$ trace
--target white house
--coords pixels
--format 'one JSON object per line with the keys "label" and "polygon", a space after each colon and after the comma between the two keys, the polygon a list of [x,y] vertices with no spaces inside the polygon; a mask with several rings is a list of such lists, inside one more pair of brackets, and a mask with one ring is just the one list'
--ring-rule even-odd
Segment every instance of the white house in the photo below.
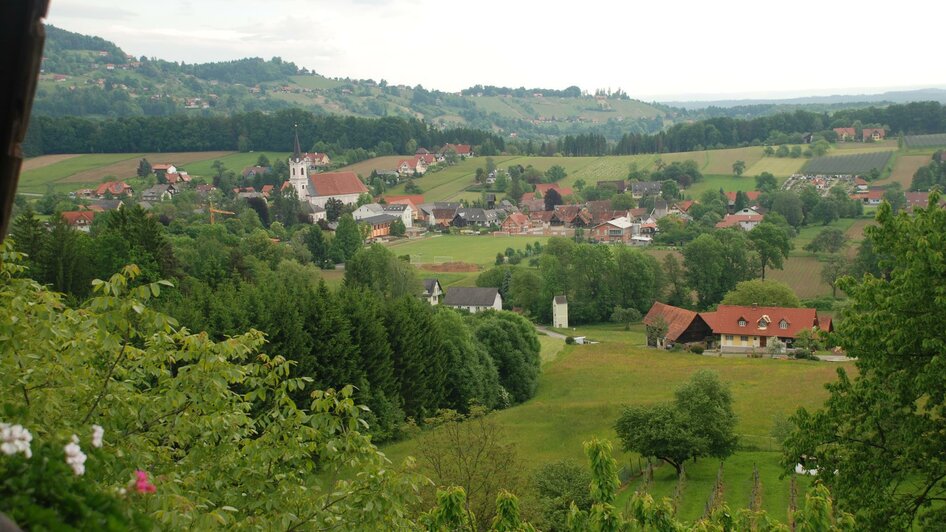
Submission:
{"label": "white house", "polygon": [[566,295],[561,295],[553,297],[553,327],[556,328],[564,329],[568,328],[568,307]]}
{"label": "white house", "polygon": [[452,287],[450,291],[446,293],[443,304],[450,307],[467,310],[472,313],[480,312],[491,309],[496,310],[502,310],[502,299],[497,288],[461,287]]}
{"label": "white house", "polygon": [[444,294],[442,288],[437,279],[423,279],[424,287],[424,291],[421,297],[432,306],[438,305],[440,301],[440,297]]}
{"label": "white house", "polygon": [[413,224],[414,213],[410,205],[401,203],[402,204],[388,204],[382,205],[383,211],[384,214],[388,214],[399,217],[402,221],[406,229],[407,228],[412,228]]}
{"label": "white house", "polygon": [[377,203],[370,203],[361,206],[352,213],[353,218],[357,221],[379,215],[384,213],[383,206]]}

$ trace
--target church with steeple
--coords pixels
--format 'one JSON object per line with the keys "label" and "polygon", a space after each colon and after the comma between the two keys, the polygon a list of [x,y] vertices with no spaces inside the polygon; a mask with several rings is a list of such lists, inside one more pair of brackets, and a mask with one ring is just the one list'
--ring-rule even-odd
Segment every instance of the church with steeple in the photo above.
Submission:
{"label": "church with steeple", "polygon": [[294,150],[288,161],[289,171],[289,180],[282,184],[282,190],[292,187],[300,201],[323,208],[330,199],[337,199],[345,204],[356,204],[360,195],[370,191],[354,172],[317,172],[310,168],[307,158],[303,156],[297,128],[294,135]]}

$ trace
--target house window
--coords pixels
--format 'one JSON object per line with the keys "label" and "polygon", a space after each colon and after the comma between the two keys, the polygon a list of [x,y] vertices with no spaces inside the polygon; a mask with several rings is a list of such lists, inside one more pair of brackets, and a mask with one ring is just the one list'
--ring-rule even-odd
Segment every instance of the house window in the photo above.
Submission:
{"label": "house window", "polygon": [[741,342],[745,343],[748,342],[748,336],[741,336]]}
{"label": "house window", "polygon": [[734,336],[732,335],[728,335],[727,334],[726,339],[728,342],[732,342],[734,340]]}
{"label": "house window", "polygon": [[745,319],[740,318],[738,322],[738,326],[741,327],[745,327],[747,323]]}
{"label": "house window", "polygon": [[780,329],[788,329],[788,322],[784,319],[780,321],[779,325]]}

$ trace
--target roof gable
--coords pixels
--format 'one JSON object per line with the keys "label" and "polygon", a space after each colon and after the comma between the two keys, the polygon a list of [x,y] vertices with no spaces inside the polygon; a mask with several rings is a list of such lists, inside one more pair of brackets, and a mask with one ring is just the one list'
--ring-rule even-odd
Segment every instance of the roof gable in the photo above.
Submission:
{"label": "roof gable", "polygon": [[489,307],[493,306],[499,293],[497,288],[465,287],[452,287],[447,293],[443,303],[448,306],[479,307]]}

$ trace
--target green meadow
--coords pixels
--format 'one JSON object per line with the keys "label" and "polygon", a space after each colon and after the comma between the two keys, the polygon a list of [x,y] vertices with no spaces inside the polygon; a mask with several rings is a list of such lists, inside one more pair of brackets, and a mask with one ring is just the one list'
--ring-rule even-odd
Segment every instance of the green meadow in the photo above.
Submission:
{"label": "green meadow", "polygon": [[[608,324],[578,328],[573,332],[601,342],[593,345],[565,345],[562,341],[542,336],[543,367],[536,396],[524,404],[489,414],[503,429],[506,442],[514,444],[526,475],[544,464],[563,459],[586,463],[581,444],[594,436],[611,439],[619,465],[637,472],[640,456],[623,452],[612,427],[624,405],[649,404],[671,400],[674,388],[689,378],[694,371],[704,368],[718,372],[722,380],[729,383],[738,420],[737,431],[741,449],[724,462],[725,500],[734,508],[747,506],[752,488],[752,467],[758,467],[763,486],[763,506],[775,518],[784,519],[789,503],[790,478],[781,478],[780,454],[770,434],[776,415],[791,415],[798,407],[817,408],[828,397],[823,385],[836,379],[836,363],[742,358],[726,358],[660,351],[644,347],[644,333],[639,324],[626,333],[622,326]],[[708,458],[686,464],[687,478],[678,514],[682,519],[700,518],[718,472],[719,460]],[[677,482],[672,467],[665,465],[655,468],[654,483],[647,489],[656,496],[673,496]],[[383,449],[396,464],[409,455],[418,456],[421,451],[422,436],[387,446]],[[624,488],[618,503],[624,504],[641,481],[633,477]],[[807,484],[807,479],[799,479],[800,492]]]}

